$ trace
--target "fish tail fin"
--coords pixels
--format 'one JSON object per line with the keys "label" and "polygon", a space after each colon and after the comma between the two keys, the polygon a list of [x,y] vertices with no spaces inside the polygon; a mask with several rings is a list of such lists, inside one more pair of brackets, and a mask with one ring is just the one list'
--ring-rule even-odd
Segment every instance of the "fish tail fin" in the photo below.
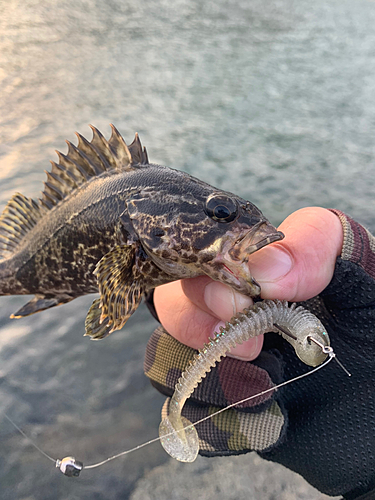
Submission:
{"label": "fish tail fin", "polygon": [[46,211],[37,202],[19,193],[17,193],[11,198],[0,216],[0,259],[10,259],[17,251],[24,237],[36,224],[43,216]]}
{"label": "fish tail fin", "polygon": [[45,210],[33,200],[17,192],[9,201],[0,216],[0,295],[6,295],[25,294],[27,292],[17,280],[15,276],[16,271],[15,258],[25,236],[33,227],[42,216]]}

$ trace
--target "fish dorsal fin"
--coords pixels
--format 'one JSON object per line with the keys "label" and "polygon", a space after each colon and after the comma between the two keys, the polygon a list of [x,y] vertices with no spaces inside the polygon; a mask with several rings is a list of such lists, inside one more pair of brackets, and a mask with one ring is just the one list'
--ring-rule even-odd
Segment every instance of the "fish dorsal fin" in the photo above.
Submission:
{"label": "fish dorsal fin", "polygon": [[0,217],[0,258],[6,258],[13,254],[16,249],[27,232],[33,228],[46,212],[46,209],[35,201],[17,192],[9,201]]}
{"label": "fish dorsal fin", "polygon": [[50,172],[46,172],[47,178],[40,202],[42,206],[51,209],[73,191],[93,178],[105,173],[114,174],[120,171],[131,170],[139,165],[149,164],[146,151],[142,146],[137,133],[129,148],[115,126],[111,124],[112,134],[108,142],[96,127],[90,126],[93,132],[93,138],[90,142],[77,132],[78,143],[77,147],[67,140],[68,150],[66,155],[57,151],[59,163],[51,162],[52,168]]}
{"label": "fish dorsal fin", "polygon": [[133,141],[129,146],[129,150],[133,161],[139,164],[147,164],[149,163],[146,149],[144,146],[143,149],[137,132]]}
{"label": "fish dorsal fin", "polygon": [[117,129],[112,125],[112,137],[107,141],[101,133],[92,125],[93,137],[90,142],[77,132],[78,143],[77,147],[68,141],[68,151],[66,155],[57,151],[58,162],[51,161],[52,167],[50,172],[46,172],[47,178],[44,184],[44,190],[38,202],[19,194],[14,195],[8,203],[0,217],[0,258],[8,258],[19,245],[25,235],[47,211],[55,206],[79,187],[92,179],[105,173],[111,175],[123,171],[135,169],[140,165],[148,165],[147,151],[142,147],[137,133],[133,142],[128,147]]}

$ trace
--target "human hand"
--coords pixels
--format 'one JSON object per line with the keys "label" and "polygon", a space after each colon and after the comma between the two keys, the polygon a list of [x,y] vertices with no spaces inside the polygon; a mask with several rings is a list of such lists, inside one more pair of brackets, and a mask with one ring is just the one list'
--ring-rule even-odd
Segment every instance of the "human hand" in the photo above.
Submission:
{"label": "human hand", "polygon": [[[373,429],[375,402],[375,238],[365,228],[344,214],[319,208],[306,208],[293,213],[279,226],[286,238],[260,250],[249,259],[250,270],[261,286],[263,298],[276,298],[291,301],[307,301],[304,305],[321,319],[329,335],[336,354],[353,376],[349,377],[334,364],[270,395],[248,401],[249,396],[306,373],[306,366],[298,360],[292,348],[275,334],[269,334],[263,347],[252,340],[231,352],[241,360],[224,358],[199,385],[183,408],[183,415],[193,422],[204,419],[196,428],[199,436],[200,454],[208,456],[229,455],[255,450],[264,458],[278,462],[298,473],[319,490],[330,495],[344,494],[347,500],[362,498],[375,498],[375,436]],[[161,329],[154,332],[146,352],[145,370],[155,386],[169,397],[180,375],[194,355],[194,350],[180,342],[199,349],[222,320],[227,320],[238,310],[250,305],[251,300],[206,277],[201,277],[161,287],[155,291],[155,303],[160,319],[166,328],[180,343]],[[224,408],[246,398],[247,402],[211,418],[218,408]],[[168,399],[162,412],[168,412]]]}
{"label": "human hand", "polygon": [[[329,283],[333,275],[336,259],[341,251],[343,240],[343,230],[339,218],[328,210],[317,207],[300,209],[292,214],[278,227],[285,234],[285,238],[262,249],[249,257],[249,265],[251,273],[261,286],[261,298],[266,299],[276,299],[292,301],[303,301],[318,295]],[[205,276],[165,284],[155,289],[154,304],[160,320],[165,329],[180,342],[196,349],[201,348],[208,338],[237,312],[252,304],[252,299],[238,293],[226,285],[212,280]],[[231,350],[231,356],[244,360],[253,360],[259,355],[263,344],[263,336],[258,336]]]}

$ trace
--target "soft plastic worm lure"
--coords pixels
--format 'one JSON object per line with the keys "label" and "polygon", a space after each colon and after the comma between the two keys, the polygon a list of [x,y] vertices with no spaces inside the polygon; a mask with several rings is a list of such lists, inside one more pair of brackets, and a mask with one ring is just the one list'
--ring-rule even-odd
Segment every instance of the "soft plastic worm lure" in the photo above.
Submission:
{"label": "soft plastic worm lure", "polygon": [[[338,359],[329,343],[329,337],[320,321],[312,314],[304,309],[293,304],[289,307],[287,302],[265,300],[238,314],[217,333],[197,356],[179,380],[170,405],[169,415],[160,424],[160,437],[152,439],[146,442],[107,458],[100,462],[89,465],[85,465],[71,456],[60,459],[56,459],[46,453],[32,440],[28,437],[6,413],[2,412],[4,416],[30,443],[37,450],[45,457],[54,463],[64,475],[71,477],[77,477],[83,469],[93,469],[101,466],[113,460],[138,450],[160,440],[166,451],[173,457],[181,461],[188,462],[195,460],[199,449],[199,438],[194,426],[210,418],[239,404],[311,375],[325,366],[334,358],[348,376],[352,376]],[[262,392],[231,404],[193,423],[181,416],[181,411],[185,402],[208,371],[236,344],[266,332],[277,332],[292,344],[299,358],[305,363],[316,368],[283,382]]]}
{"label": "soft plastic worm lure", "polygon": [[196,387],[211,369],[232,348],[256,336],[269,332],[274,332],[278,333],[293,346],[298,357],[306,364],[314,367],[320,365],[328,356],[321,347],[330,345],[329,337],[324,327],[317,317],[302,307],[295,304],[289,306],[287,301],[271,300],[265,300],[256,304],[233,317],[204,347],[196,356],[180,378],[175,387],[175,391],[170,401],[168,417],[163,419],[159,428],[159,434],[162,446],[174,458],[183,462],[191,462],[196,459],[199,449],[199,440],[197,432],[193,424],[187,419],[181,415],[182,408]]}

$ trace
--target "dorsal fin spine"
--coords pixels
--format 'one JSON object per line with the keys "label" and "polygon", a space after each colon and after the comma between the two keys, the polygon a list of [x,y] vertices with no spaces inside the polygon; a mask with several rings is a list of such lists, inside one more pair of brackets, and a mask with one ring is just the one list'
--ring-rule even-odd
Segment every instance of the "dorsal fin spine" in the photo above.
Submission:
{"label": "dorsal fin spine", "polygon": [[60,201],[64,197],[63,193],[59,187],[59,186],[63,187],[61,182],[55,178],[55,177],[51,172],[45,171],[47,176],[47,181],[46,183],[51,190],[57,194],[60,199]]}
{"label": "dorsal fin spine", "polygon": [[143,149],[137,133],[132,143],[128,147],[116,128],[111,124],[112,132],[111,137],[108,142],[97,128],[90,125],[93,135],[91,142],[78,133],[78,147],[67,141],[68,151],[67,156],[57,150],[58,163],[51,161],[52,169],[47,173],[47,178],[42,196],[36,201],[19,194],[14,195],[8,203],[0,217],[0,257],[6,257],[19,247],[22,239],[48,211],[52,209],[73,191],[91,179],[105,173],[113,175],[119,172],[135,169],[140,165],[148,164],[148,158],[146,148]]}
{"label": "dorsal fin spine", "polygon": [[44,183],[46,187],[48,187],[50,191],[52,191],[58,196],[56,196],[58,200],[62,200],[63,198],[62,192],[55,186],[49,182],[48,181]]}
{"label": "dorsal fin spine", "polygon": [[70,143],[70,146],[72,146],[76,155],[77,155],[80,161],[77,161],[79,160],[73,158],[75,162],[79,164],[81,161],[83,164],[83,166],[86,170],[90,178],[99,174],[96,173],[96,169],[94,164],[85,153],[84,150],[79,147],[80,146],[80,140],[78,146],[78,147],[77,147]]}
{"label": "dorsal fin spine", "polygon": [[66,178],[64,178],[58,175],[54,170],[59,169],[61,173],[62,172],[66,172],[66,170],[61,169],[61,170],[57,167],[60,167],[55,163],[51,161],[51,162],[53,169],[50,173],[49,171],[48,174],[53,178],[55,182],[61,184],[62,186],[62,188],[70,188],[71,186],[71,180],[67,181]]}
{"label": "dorsal fin spine", "polygon": [[74,149],[76,154],[81,158],[87,167],[87,171],[90,177],[102,175],[101,174],[106,171],[105,167],[101,161],[99,157],[95,148],[91,146],[89,142],[84,139],[80,134],[76,133],[78,140],[78,148],[72,145]]}
{"label": "dorsal fin spine", "polygon": [[84,177],[86,181],[91,177],[95,175],[95,172],[91,164],[87,159],[85,155],[75,146],[70,142],[66,141],[68,145],[68,154],[67,156],[74,164],[79,170]]}
{"label": "dorsal fin spine", "polygon": [[51,210],[53,207],[54,206],[48,199],[44,198],[40,198],[39,200],[43,207],[49,209],[47,210]]}
{"label": "dorsal fin spine", "polygon": [[[52,202],[53,205],[55,205],[57,204],[59,200],[51,193],[48,191],[44,190],[43,195],[44,196],[46,197],[48,201]],[[46,183],[43,184],[47,187],[48,187]]]}
{"label": "dorsal fin spine", "polygon": [[135,163],[143,165],[148,164],[148,158],[146,150],[142,146],[138,133],[136,133],[133,142],[129,145],[129,149],[133,160],[133,163]]}
{"label": "dorsal fin spine", "polygon": [[[72,188],[74,189],[78,188],[77,179],[73,172],[72,172],[65,166],[61,163],[64,161],[64,156],[61,152],[57,151],[56,152],[59,158],[60,163],[58,164],[56,163],[51,161],[58,171],[63,173],[63,177],[66,182],[70,182],[72,184]],[[61,178],[61,173],[60,175],[58,174]]]}
{"label": "dorsal fin spine", "polygon": [[98,129],[91,125],[89,125],[93,133],[93,137],[91,143],[101,154],[105,159],[108,164],[109,164],[110,168],[116,170],[117,168],[116,159],[113,155],[113,153],[108,143],[108,142]]}
{"label": "dorsal fin spine", "polygon": [[90,153],[92,168],[93,166],[96,176],[100,175],[111,168],[110,164],[107,161],[100,153],[95,146],[91,143],[87,141],[87,139],[80,134],[76,133],[78,140],[78,147],[85,155],[88,160]]}
{"label": "dorsal fin spine", "polygon": [[121,135],[113,124],[110,124],[112,131],[111,136],[108,142],[110,148],[112,152],[118,161],[121,167],[125,168],[129,168],[132,164],[132,156],[129,149]]}
{"label": "dorsal fin spine", "polygon": [[145,164],[149,164],[148,156],[147,152],[146,147],[143,147],[144,158],[144,162]]}
{"label": "dorsal fin spine", "polygon": [[75,182],[77,182],[77,178],[75,174],[76,173],[76,166],[75,164],[68,156],[61,152],[56,150],[59,160],[59,166],[63,168],[71,175]]}
{"label": "dorsal fin spine", "polygon": [[34,199],[30,199],[30,200],[32,204],[34,209],[37,210],[40,208],[38,204]]}

